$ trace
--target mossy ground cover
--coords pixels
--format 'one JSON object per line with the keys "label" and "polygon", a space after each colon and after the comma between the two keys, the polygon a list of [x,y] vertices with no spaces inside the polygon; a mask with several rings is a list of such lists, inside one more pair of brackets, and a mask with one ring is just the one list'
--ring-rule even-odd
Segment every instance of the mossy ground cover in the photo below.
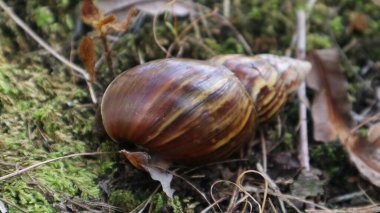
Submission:
{"label": "mossy ground cover", "polygon": [[[38,162],[72,153],[78,153],[87,151],[93,124],[93,113],[86,107],[81,105],[83,97],[87,95],[84,90],[73,86],[63,73],[50,73],[45,69],[37,66],[19,67],[2,62],[0,66],[0,83],[1,105],[0,110],[1,132],[0,137],[2,153],[0,157],[2,164],[0,174],[4,175],[12,171]],[[68,159],[45,165],[35,170],[6,181],[0,181],[2,198],[29,211],[40,212],[55,212],[54,205],[62,201],[65,196],[78,197],[84,199],[99,199],[100,191],[97,183],[99,172],[99,163],[97,159]]]}
{"label": "mossy ground cover", "polygon": [[[19,28],[5,14],[0,11],[0,147],[2,151],[0,158],[0,176],[35,163],[73,153],[105,151],[116,151],[122,148],[105,137],[99,137],[94,128],[97,106],[92,104],[85,83],[77,78],[72,72],[43,51]],[[129,212],[149,200],[149,209],[154,212],[196,212],[208,205],[194,189],[179,179],[174,180],[173,186],[176,191],[174,199],[169,199],[159,191],[154,193],[158,185],[145,173],[135,169],[117,155],[102,155],[95,157],[78,157],[53,162],[4,181],[0,181],[0,197],[10,212],[109,211]],[[374,94],[365,86],[380,75],[362,76],[359,71],[370,61],[379,60],[378,36],[380,32],[378,6],[371,1],[317,1],[310,15],[307,38],[307,50],[337,46],[344,48],[345,59],[341,63],[349,82],[350,97],[357,113],[370,106]],[[296,26],[295,10],[304,6],[304,2],[293,3],[289,1],[232,1],[230,21],[245,38],[254,53],[268,52],[283,55],[291,42]],[[67,57],[76,52],[77,38],[92,30],[84,26],[78,33],[76,24],[79,20],[77,4],[70,1],[45,1],[39,5],[34,1],[26,1],[21,4],[13,3],[19,1],[7,1],[27,24]],[[364,187],[373,199],[380,199],[378,191],[365,181],[359,175],[338,143],[323,144],[310,140],[310,152],[312,166],[321,170],[323,174],[325,192],[318,201],[325,201],[332,197],[360,190]],[[152,18],[146,17],[144,21],[119,38],[113,47],[114,53],[115,73],[110,73],[103,62],[97,71],[98,80],[95,89],[99,97],[116,74],[139,63],[141,55],[145,61],[166,57],[155,42],[152,31],[153,25]],[[183,57],[205,59],[217,54],[230,53],[244,53],[244,48],[230,29],[217,18],[207,18],[207,26],[199,23],[202,40],[189,39],[183,42]],[[291,100],[280,115],[282,134],[278,134],[276,120],[269,124],[265,136],[274,149],[269,158],[270,174],[281,178],[281,172],[291,173],[287,170],[278,170],[274,157],[281,152],[297,154],[297,100]],[[248,162],[218,165],[210,174],[210,168],[200,169],[190,172],[183,168],[179,172],[191,180],[198,188],[209,196],[210,187],[215,180],[222,179],[234,180],[238,167],[251,168],[261,159],[260,150],[256,145]],[[167,26],[175,21],[164,15],[159,17],[155,31],[160,43],[167,48],[176,38]],[[366,17],[365,28],[360,28],[352,17],[356,12]],[[179,33],[192,22],[187,18],[178,18],[176,24]],[[222,8],[222,4],[214,1],[198,1],[203,5]],[[330,204],[330,208],[338,208],[352,203]],[[283,184],[281,190],[289,192],[289,185]],[[189,31],[186,37],[195,38],[195,32]],[[98,47],[97,52],[101,55],[102,49]],[[81,63],[74,56],[75,63]],[[173,54],[180,50],[174,48]],[[71,41],[75,44],[72,50]]]}

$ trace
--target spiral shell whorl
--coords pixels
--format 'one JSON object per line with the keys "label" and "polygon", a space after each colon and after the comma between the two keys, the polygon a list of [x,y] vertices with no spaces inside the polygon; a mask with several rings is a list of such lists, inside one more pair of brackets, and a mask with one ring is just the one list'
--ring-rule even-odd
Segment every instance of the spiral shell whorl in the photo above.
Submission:
{"label": "spiral shell whorl", "polygon": [[164,59],[150,62],[133,68],[117,77],[108,87],[103,98],[101,108],[103,123],[109,136],[115,140],[122,142],[131,141],[159,154],[169,160],[174,160],[192,164],[204,161],[211,161],[226,157],[252,137],[252,132],[255,127],[257,118],[253,107],[253,103],[249,95],[234,74],[221,65],[217,66],[208,62],[188,59]]}
{"label": "spiral shell whorl", "polygon": [[311,67],[310,63],[295,59],[266,54],[253,56],[233,55],[222,55],[214,57],[210,61],[218,64],[222,64],[235,73],[238,78],[239,78],[253,98],[256,110],[257,110],[259,122],[264,122],[272,118],[286,102],[288,95],[294,91],[305,78]]}

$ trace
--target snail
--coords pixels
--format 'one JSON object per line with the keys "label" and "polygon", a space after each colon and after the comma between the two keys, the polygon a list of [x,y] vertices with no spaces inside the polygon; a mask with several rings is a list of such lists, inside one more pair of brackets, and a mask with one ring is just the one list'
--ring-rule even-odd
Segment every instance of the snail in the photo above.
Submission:
{"label": "snail", "polygon": [[258,121],[261,123],[268,121],[273,117],[286,102],[289,96],[297,89],[300,84],[306,77],[311,68],[311,63],[304,61],[290,58],[267,54],[262,54],[254,56],[247,56],[232,54],[228,55],[221,55],[211,58],[209,61],[224,65],[236,75],[241,81],[253,99],[258,113]]}
{"label": "snail", "polygon": [[[215,161],[227,157],[252,138],[254,131],[259,123],[264,121],[277,112],[280,106],[284,103],[287,96],[287,89],[294,89],[301,79],[302,75],[293,74],[298,70],[282,71],[269,63],[265,57],[249,57],[233,55],[214,57],[208,61],[172,58],[152,61],[135,67],[121,74],[114,79],[105,91],[101,105],[101,114],[104,127],[108,135],[114,140],[120,142],[131,142],[142,146],[168,160],[188,164],[196,164]],[[253,66],[263,67],[263,70],[258,69],[255,74],[240,74],[240,70],[253,71]],[[251,84],[243,81],[254,80]],[[231,62],[235,58],[239,63]],[[260,73],[264,70],[270,70],[266,73]]]}

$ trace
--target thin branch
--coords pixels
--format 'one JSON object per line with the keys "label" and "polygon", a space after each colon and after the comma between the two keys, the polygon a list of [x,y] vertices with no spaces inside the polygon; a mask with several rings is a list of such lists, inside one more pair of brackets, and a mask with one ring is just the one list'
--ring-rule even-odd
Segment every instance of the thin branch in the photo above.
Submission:
{"label": "thin branch", "polygon": [[230,18],[230,12],[231,4],[230,0],[223,0],[223,14],[226,18]]}
{"label": "thin branch", "polygon": [[262,155],[263,167],[264,168],[263,171],[264,172],[266,173],[267,171],[267,151],[266,142],[263,130],[264,129],[260,129],[260,139],[262,151]]}
{"label": "thin branch", "polygon": [[111,73],[115,74],[113,69],[112,52],[110,46],[109,46],[107,41],[107,37],[105,33],[101,33],[100,38],[102,42],[102,43],[105,53],[107,65]]}
{"label": "thin branch", "polygon": [[153,18],[153,33],[154,39],[158,47],[164,52],[165,52],[166,55],[168,55],[168,51],[161,45],[157,37],[156,31],[156,27],[158,15],[155,15]]}
{"label": "thin branch", "polygon": [[[309,153],[308,148],[308,142],[307,119],[307,109],[306,104],[302,101],[300,101],[299,108],[300,137],[299,152],[299,158],[302,166],[306,171],[310,171]],[[298,37],[297,44],[297,59],[305,59],[306,53],[306,16],[304,10],[298,10],[297,13],[297,33]],[[306,86],[304,81],[300,86],[298,90],[298,94],[299,100],[305,100],[306,94]]]}
{"label": "thin branch", "polygon": [[94,152],[90,153],[77,153],[64,156],[47,160],[42,162],[40,162],[16,171],[7,175],[2,176],[0,177],[0,181],[3,180],[19,175],[35,168],[43,165],[49,163],[59,160],[69,158],[81,156],[86,156],[105,155],[114,154],[118,154],[121,152]]}

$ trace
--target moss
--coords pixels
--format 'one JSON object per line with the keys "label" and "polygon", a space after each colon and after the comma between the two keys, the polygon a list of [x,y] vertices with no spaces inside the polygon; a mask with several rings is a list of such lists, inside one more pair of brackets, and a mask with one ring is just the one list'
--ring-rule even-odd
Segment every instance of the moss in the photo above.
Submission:
{"label": "moss", "polygon": [[[0,64],[0,101],[1,105],[0,124],[0,143],[3,150],[0,160],[23,167],[34,163],[68,154],[90,151],[88,146],[92,140],[91,134],[94,111],[90,108],[80,108],[87,94],[80,88],[75,86],[61,73],[54,72],[50,74],[44,69],[37,67],[30,67],[23,69],[7,64]],[[105,168],[100,169],[100,164],[97,159],[83,158],[81,160],[75,159],[68,159],[47,164],[25,174],[0,182],[0,193],[4,199],[31,212],[56,212],[54,205],[62,201],[66,196],[89,200],[95,200],[100,198],[100,189],[97,183],[98,177]],[[0,170],[0,175],[4,175],[15,170],[12,166]],[[13,208],[9,207],[10,212],[16,212]],[[108,162],[108,157],[102,157]],[[112,166],[109,162],[105,166]]]}
{"label": "moss", "polygon": [[336,37],[337,35],[338,39],[342,34],[344,34],[345,27],[343,23],[343,17],[339,16],[334,17],[330,22],[330,25],[332,30]]}
{"label": "moss", "polygon": [[329,36],[322,34],[309,33],[307,36],[307,50],[318,49],[320,49],[332,47],[332,43]]}
{"label": "moss", "polygon": [[182,213],[183,211],[182,203],[181,202],[179,197],[175,195],[172,199],[169,198],[165,195],[161,193],[158,193],[153,197],[152,202],[154,205],[153,212],[157,213],[165,211],[167,211],[175,213]]}
{"label": "moss", "polygon": [[124,212],[129,212],[138,206],[141,202],[140,200],[136,198],[132,192],[127,190],[114,190],[109,197],[109,203],[114,206],[121,208]]}

